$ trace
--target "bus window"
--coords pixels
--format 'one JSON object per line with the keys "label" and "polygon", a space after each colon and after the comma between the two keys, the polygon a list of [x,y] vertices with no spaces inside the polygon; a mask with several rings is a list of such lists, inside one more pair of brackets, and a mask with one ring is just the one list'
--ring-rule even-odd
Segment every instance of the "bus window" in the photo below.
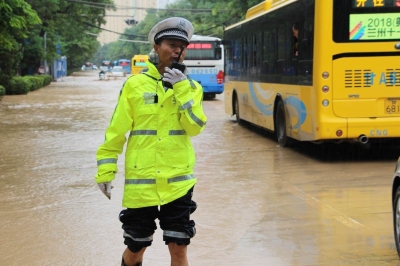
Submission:
{"label": "bus window", "polygon": [[298,62],[298,66],[299,84],[308,85],[312,85],[313,62],[313,58],[314,26],[313,28],[314,22],[314,15],[313,10],[310,14],[306,15],[304,23],[300,23],[303,25],[299,34],[298,47],[299,51]]}
{"label": "bus window", "polygon": [[290,75],[292,71],[288,62],[288,61],[291,57],[292,53],[290,47],[288,47],[288,28],[289,28],[286,23],[280,25],[278,29],[278,54],[277,67],[278,73],[282,76]]}
{"label": "bus window", "polygon": [[218,60],[222,58],[221,56],[222,52],[222,49],[219,47],[215,49],[215,58]]}
{"label": "bus window", "polygon": [[252,54],[251,67],[253,68],[257,67],[257,37],[255,33],[252,37]]}
{"label": "bus window", "polygon": [[192,41],[186,48],[186,55],[185,59],[188,60],[208,60],[221,59],[221,53],[220,51],[218,56],[217,52],[217,48],[215,43],[209,42],[202,42]]}
{"label": "bus window", "polygon": [[299,28],[299,24],[300,23],[296,22],[292,25],[293,41],[293,55],[295,58],[298,57],[298,44],[299,46],[298,40]]}

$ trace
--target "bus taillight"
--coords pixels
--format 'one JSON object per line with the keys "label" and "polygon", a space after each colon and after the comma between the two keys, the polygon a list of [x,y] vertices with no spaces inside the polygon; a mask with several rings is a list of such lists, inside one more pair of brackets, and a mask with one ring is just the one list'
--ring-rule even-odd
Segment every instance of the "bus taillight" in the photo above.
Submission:
{"label": "bus taillight", "polygon": [[217,82],[218,84],[222,84],[224,79],[224,73],[221,69],[216,76],[217,78]]}

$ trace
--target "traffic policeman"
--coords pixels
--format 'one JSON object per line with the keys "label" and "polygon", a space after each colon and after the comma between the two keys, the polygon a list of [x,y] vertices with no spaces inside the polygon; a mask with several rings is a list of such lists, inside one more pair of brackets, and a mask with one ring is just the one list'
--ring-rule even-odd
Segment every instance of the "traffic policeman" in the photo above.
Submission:
{"label": "traffic policeman", "polygon": [[195,223],[189,216],[196,210],[197,204],[192,200],[193,190],[197,180],[193,171],[196,159],[193,146],[190,139],[203,131],[207,120],[202,107],[203,91],[201,85],[185,75],[185,66],[181,64],[186,54],[186,50],[194,31],[191,21],[178,17],[173,17],[158,22],[149,33],[148,38],[158,56],[159,63],[147,62],[148,72],[129,77],[123,86],[110,124],[106,130],[105,141],[98,149],[96,156],[98,169],[95,179],[101,191],[110,199],[111,195],[111,182],[118,171],[117,164],[118,155],[122,153],[128,131],[129,133],[125,155],[125,184],[122,204],[124,208],[121,212],[119,218],[122,223],[124,242],[127,247],[123,254],[121,265],[142,265],[145,249],[152,244],[154,232],[157,228],[156,219],[160,220],[159,225],[163,232],[163,239],[168,246],[171,257],[171,265],[188,266],[187,247],[196,232]]}

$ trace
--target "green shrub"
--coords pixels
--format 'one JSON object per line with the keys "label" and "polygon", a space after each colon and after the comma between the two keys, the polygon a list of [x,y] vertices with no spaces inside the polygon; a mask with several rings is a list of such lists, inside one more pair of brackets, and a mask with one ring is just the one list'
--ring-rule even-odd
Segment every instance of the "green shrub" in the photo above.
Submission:
{"label": "green shrub", "polygon": [[32,91],[36,89],[36,85],[34,81],[34,80],[31,79],[31,76],[23,76],[22,78],[26,83],[28,87],[28,92],[31,91]]}
{"label": "green shrub", "polygon": [[3,96],[4,96],[6,92],[4,87],[0,85],[0,100],[1,100]]}
{"label": "green shrub", "polygon": [[44,80],[43,82],[43,86],[45,86],[49,85],[52,81],[52,76],[50,75],[41,75],[40,78],[41,76]]}
{"label": "green shrub", "polygon": [[9,84],[9,82],[11,78],[11,76],[5,74],[0,71],[0,86],[4,86],[2,87],[7,88]]}
{"label": "green shrub", "polygon": [[31,85],[27,79],[23,79],[25,78],[19,76],[15,76],[14,78],[13,76],[9,83],[9,87],[6,88],[6,94],[10,95],[14,95],[27,94]]}
{"label": "green shrub", "polygon": [[44,87],[44,78],[40,76],[30,76],[30,79],[33,83],[34,81],[35,86],[34,90]]}
{"label": "green shrub", "polygon": [[45,79],[39,76],[33,76],[32,79],[35,83],[36,85],[36,89],[38,89],[44,87],[44,81]]}

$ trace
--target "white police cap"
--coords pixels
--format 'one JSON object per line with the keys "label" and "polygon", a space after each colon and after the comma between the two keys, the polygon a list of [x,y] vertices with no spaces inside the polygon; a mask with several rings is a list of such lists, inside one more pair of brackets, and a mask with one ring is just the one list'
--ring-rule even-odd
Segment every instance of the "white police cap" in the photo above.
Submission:
{"label": "white police cap", "polygon": [[160,38],[166,38],[183,40],[189,44],[191,39],[194,32],[194,28],[190,21],[184,18],[178,17],[172,17],[161,21],[156,24],[151,30],[148,36],[148,40],[153,46]]}

